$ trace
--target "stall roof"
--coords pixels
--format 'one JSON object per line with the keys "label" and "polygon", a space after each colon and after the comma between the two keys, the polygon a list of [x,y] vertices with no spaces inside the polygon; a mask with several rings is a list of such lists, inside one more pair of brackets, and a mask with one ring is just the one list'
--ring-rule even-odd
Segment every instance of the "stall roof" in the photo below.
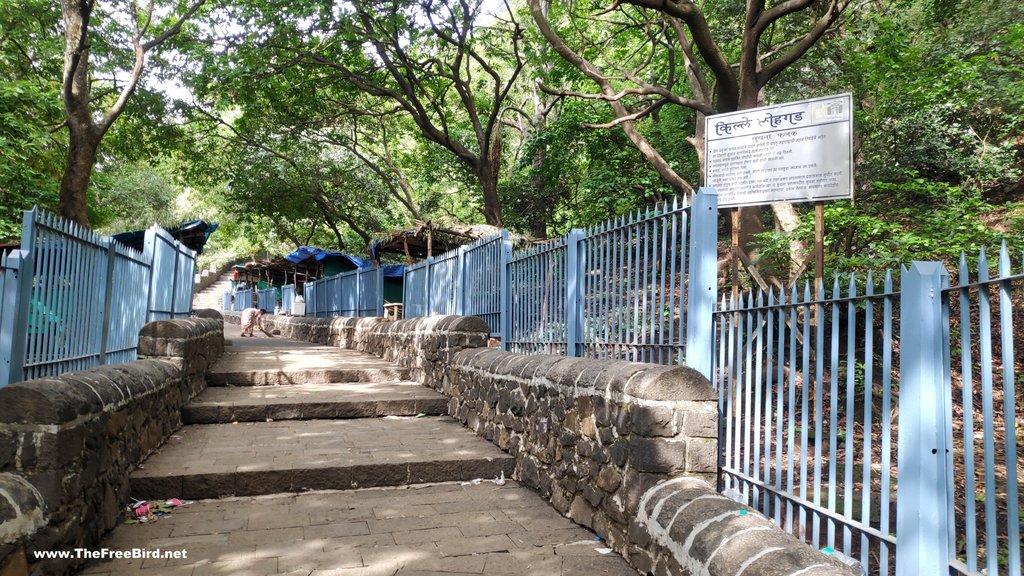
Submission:
{"label": "stall roof", "polygon": [[[218,223],[211,223],[201,220],[191,220],[166,229],[174,238],[200,255],[209,237],[218,227]],[[145,239],[145,230],[123,232],[112,235],[113,239],[126,246],[139,251],[143,251]]]}
{"label": "stall roof", "polygon": [[413,225],[401,228],[385,233],[377,234],[375,239],[370,244],[371,257],[379,260],[382,254],[391,253],[406,256],[411,259],[420,259],[443,253],[483,238],[500,234],[502,229],[484,224],[422,222],[418,221]]}
{"label": "stall roof", "polygon": [[[300,283],[305,281],[305,278],[316,279],[320,273],[318,265],[331,261],[346,261],[350,263],[356,268],[363,269],[370,268],[374,265],[371,260],[359,256],[326,250],[311,246],[300,246],[299,248],[281,258],[274,260],[253,261],[243,264],[237,264],[233,267],[240,271],[255,274],[260,277],[267,276],[273,280],[275,284],[290,283],[295,279],[295,272],[299,271],[304,278]],[[401,278],[404,274],[405,265],[399,264],[386,264],[381,266],[385,278]]]}
{"label": "stall roof", "polygon": [[307,246],[301,246],[283,258],[291,263],[306,263],[311,260],[317,262],[322,262],[326,260],[337,259],[347,260],[358,268],[364,268],[369,267],[373,264],[365,259],[352,255],[339,252],[328,251],[317,247]]}

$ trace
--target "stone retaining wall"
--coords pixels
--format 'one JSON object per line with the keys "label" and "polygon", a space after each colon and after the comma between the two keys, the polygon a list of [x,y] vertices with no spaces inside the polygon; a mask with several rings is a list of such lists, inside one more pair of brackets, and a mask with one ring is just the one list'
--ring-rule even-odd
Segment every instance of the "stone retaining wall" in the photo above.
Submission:
{"label": "stone retaining wall", "polygon": [[15,384],[0,389],[0,575],[23,573],[26,565],[31,574],[49,575],[65,573],[84,561],[72,560],[32,561],[32,551],[97,548],[104,532],[114,527],[130,498],[129,473],[181,426],[181,408],[205,387],[204,373],[223,351],[223,323],[218,319],[192,318],[149,323],[140,331],[139,360]]}
{"label": "stone retaining wall", "polygon": [[[538,490],[560,512],[597,533],[644,575],[850,575],[856,572],[790,536],[760,514],[717,493],[712,487],[717,469],[717,394],[703,376],[688,368],[542,355],[526,356],[486,348],[488,329],[482,319],[467,317],[430,317],[388,322],[377,319],[326,319],[267,316],[264,323],[284,336],[366,351],[411,369],[417,379],[449,396],[449,414],[516,457],[515,480]],[[227,322],[239,321],[227,313]]]}

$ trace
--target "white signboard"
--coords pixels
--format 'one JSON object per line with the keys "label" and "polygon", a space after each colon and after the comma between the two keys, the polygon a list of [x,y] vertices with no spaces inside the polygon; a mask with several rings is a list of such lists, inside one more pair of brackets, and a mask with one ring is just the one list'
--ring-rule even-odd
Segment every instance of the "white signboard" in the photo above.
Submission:
{"label": "white signboard", "polygon": [[719,207],[749,206],[778,202],[820,201],[852,198],[853,186],[852,135],[852,98],[851,93],[779,105],[705,117],[705,184],[717,190]]}

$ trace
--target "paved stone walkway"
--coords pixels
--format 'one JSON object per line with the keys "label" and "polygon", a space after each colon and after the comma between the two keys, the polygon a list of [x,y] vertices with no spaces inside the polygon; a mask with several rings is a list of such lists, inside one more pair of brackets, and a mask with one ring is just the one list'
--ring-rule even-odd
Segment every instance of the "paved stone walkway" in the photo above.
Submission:
{"label": "paved stone walkway", "polygon": [[409,418],[387,418],[293,421],[187,426],[131,477],[136,498],[205,498],[236,494],[260,494],[317,489],[337,489],[498,476],[502,470],[512,472],[512,457],[447,417]]}
{"label": "paved stone walkway", "polygon": [[615,553],[602,554],[603,543],[595,540],[593,534],[567,521],[531,491],[509,481],[502,487],[489,482],[464,486],[456,483],[336,492],[322,492],[199,501],[153,523],[119,526],[104,544],[110,548],[187,549],[187,558],[179,560],[117,560],[95,563],[83,572],[87,575],[142,574],[268,576],[277,574],[315,576],[411,576],[472,574],[530,576],[535,575],[576,576],[636,574]]}
{"label": "paved stone walkway", "polygon": [[122,559],[92,562],[83,575],[377,576],[478,575],[553,576],[636,575],[635,571],[589,532],[563,517],[535,493],[508,479],[500,486],[491,479],[512,469],[512,457],[445,416],[409,417],[410,409],[442,414],[444,398],[405,379],[404,371],[373,356],[276,338],[238,338],[238,326],[226,325],[230,353],[214,368],[213,384],[237,383],[241,386],[212,387],[198,397],[184,415],[192,421],[209,423],[187,425],[132,475],[133,497],[158,500],[174,497],[198,500],[148,524],[120,524],[102,544],[111,550],[186,550],[184,559]]}
{"label": "paved stone walkway", "polygon": [[333,418],[355,418],[393,415],[414,416],[421,414],[438,415],[446,413],[448,400],[441,394],[411,381],[392,382],[313,384],[302,384],[290,386],[256,387],[227,387],[209,388],[202,393],[184,410],[183,421],[189,424],[212,423],[230,421],[257,421],[292,419]]}

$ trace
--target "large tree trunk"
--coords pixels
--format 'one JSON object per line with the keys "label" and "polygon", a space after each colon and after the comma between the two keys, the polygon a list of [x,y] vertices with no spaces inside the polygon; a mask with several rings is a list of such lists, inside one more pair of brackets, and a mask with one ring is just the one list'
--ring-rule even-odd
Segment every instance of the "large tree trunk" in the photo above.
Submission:
{"label": "large tree trunk", "polygon": [[483,189],[483,205],[482,210],[486,223],[492,226],[501,227],[502,225],[498,186],[498,170],[487,162],[481,161],[478,177]]}
{"label": "large tree trunk", "polygon": [[60,206],[60,215],[87,228],[90,226],[87,210],[86,196],[93,167],[96,161],[100,139],[93,135],[93,130],[87,128],[70,131],[70,139],[66,167],[61,181],[59,194]]}

